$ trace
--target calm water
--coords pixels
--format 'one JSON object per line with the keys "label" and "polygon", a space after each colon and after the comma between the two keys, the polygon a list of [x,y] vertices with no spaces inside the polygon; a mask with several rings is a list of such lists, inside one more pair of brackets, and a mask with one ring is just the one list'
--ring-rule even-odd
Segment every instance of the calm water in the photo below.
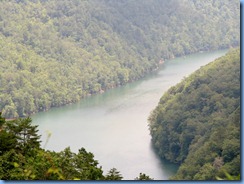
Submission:
{"label": "calm water", "polygon": [[106,174],[109,169],[114,167],[118,169],[125,179],[133,179],[138,176],[140,172],[145,173],[155,179],[164,180],[176,172],[177,166],[160,161],[153,151],[150,140],[151,138],[149,133],[147,119],[150,113],[156,106],[160,98],[167,89],[181,81],[183,77],[187,76],[202,66],[225,54],[226,50],[206,53],[201,53],[166,61],[160,71],[141,80],[116,89],[113,89],[103,94],[89,97],[75,104],[59,108],[54,108],[47,112],[42,112],[32,116],[33,123],[39,125],[39,132],[42,136],[43,146],[47,137],[47,131],[52,133],[51,137],[45,149],[60,151],[69,146],[71,147],[72,151],[77,152],[79,148],[84,147],[88,151],[94,153],[95,157],[99,162]]}

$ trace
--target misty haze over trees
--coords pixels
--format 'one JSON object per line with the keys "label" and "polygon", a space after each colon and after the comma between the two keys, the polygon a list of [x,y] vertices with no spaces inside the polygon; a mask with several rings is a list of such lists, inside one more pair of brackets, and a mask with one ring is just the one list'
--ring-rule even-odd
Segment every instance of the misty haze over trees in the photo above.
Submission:
{"label": "misty haze over trees", "polygon": [[[37,126],[33,126],[29,116],[41,111],[46,111],[53,107],[57,107],[78,102],[83,98],[109,90],[143,78],[148,74],[159,70],[160,63],[178,57],[200,52],[227,49],[231,49],[226,55],[201,68],[175,86],[171,87],[161,98],[158,105],[152,112],[148,120],[153,147],[160,158],[178,164],[179,168],[176,174],[169,179],[176,180],[193,180],[240,179],[240,21],[240,3],[229,0],[211,0],[207,1],[193,0],[16,0],[0,1],[0,146],[0,180],[122,180],[123,176],[116,168],[112,168],[105,174],[94,155],[82,147],[76,154],[68,147],[59,152],[42,149]],[[130,179],[141,180],[151,180],[151,177],[143,173],[138,173],[138,177]]]}
{"label": "misty haze over trees", "polygon": [[209,1],[175,0],[166,1],[160,0],[132,0],[128,1],[100,0],[91,0],[87,1],[75,0],[69,1],[65,0],[51,1],[39,0],[25,1],[0,1],[1,10],[0,15],[0,43],[1,49],[0,54],[0,85],[0,97],[3,116],[9,118],[24,117],[39,111],[44,111],[54,107],[76,102],[82,98],[91,94],[100,93],[108,89],[113,88],[138,79],[158,68],[158,63],[160,59],[164,60],[197,52],[228,48],[239,45],[239,4],[229,0],[220,1],[216,0]]}

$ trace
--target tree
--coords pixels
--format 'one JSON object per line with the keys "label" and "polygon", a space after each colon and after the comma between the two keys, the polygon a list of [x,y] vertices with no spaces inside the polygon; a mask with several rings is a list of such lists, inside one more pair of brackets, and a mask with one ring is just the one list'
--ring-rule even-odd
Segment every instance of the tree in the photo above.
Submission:
{"label": "tree", "polygon": [[0,156],[12,149],[14,149],[17,143],[16,137],[11,133],[9,133],[5,130],[1,130],[0,133]]}
{"label": "tree", "polygon": [[119,171],[115,168],[111,168],[113,169],[110,169],[108,173],[105,177],[105,180],[122,180],[123,178]]}
{"label": "tree", "polygon": [[101,168],[102,167],[98,167],[98,161],[94,159],[94,155],[90,152],[88,152],[84,149],[86,148],[81,148],[80,150],[79,148],[78,154],[74,157],[74,161],[76,169],[79,171],[80,175],[81,176],[77,177],[83,180],[99,180],[104,179],[103,172]]}
{"label": "tree", "polygon": [[0,155],[2,155],[6,152],[14,148],[17,143],[17,141],[14,135],[14,134],[7,132],[5,126],[6,126],[6,122],[4,116],[3,118],[0,111],[0,141],[1,139],[0,144]]}
{"label": "tree", "polygon": [[236,176],[240,173],[240,94],[237,89],[240,91],[240,49],[237,48],[230,51],[226,55],[203,67],[166,92],[161,99],[159,104],[149,118],[153,145],[161,158],[166,159],[172,162],[178,162],[180,166],[175,176],[169,178],[175,180],[203,180],[216,179],[216,176],[224,177],[223,169],[231,175]]}
{"label": "tree", "polygon": [[151,177],[143,173],[140,173],[138,178],[137,176],[135,179],[136,180],[153,180],[153,178],[149,178]]}
{"label": "tree", "polygon": [[4,117],[2,117],[2,112],[0,112],[0,132],[2,129],[2,127],[5,123],[6,122]]}
{"label": "tree", "polygon": [[23,153],[29,154],[31,149],[38,148],[40,147],[40,135],[37,134],[38,131],[37,128],[39,126],[35,125],[36,126],[31,125],[32,120],[28,116],[28,118],[12,120],[12,121],[7,122],[6,127],[6,131],[9,133],[14,135],[17,141],[17,143],[15,146],[16,149]]}
{"label": "tree", "polygon": [[[6,118],[25,117],[39,111],[44,111],[54,106],[59,106],[75,102],[89,94],[96,93],[139,79],[157,68],[159,58],[168,59],[177,56],[198,52],[202,50],[219,49],[238,46],[240,42],[239,33],[239,16],[234,12],[239,12],[239,3],[232,1],[224,1],[217,6],[215,0],[205,1],[195,3],[191,0],[172,0],[162,3],[158,0],[153,1],[141,0],[139,5],[135,0],[119,2],[115,1],[72,1],[64,0],[51,2],[47,1],[18,1],[0,1],[1,10],[0,15],[0,42],[1,52],[0,65],[1,101],[0,108]],[[160,14],[157,12],[165,12]]]}

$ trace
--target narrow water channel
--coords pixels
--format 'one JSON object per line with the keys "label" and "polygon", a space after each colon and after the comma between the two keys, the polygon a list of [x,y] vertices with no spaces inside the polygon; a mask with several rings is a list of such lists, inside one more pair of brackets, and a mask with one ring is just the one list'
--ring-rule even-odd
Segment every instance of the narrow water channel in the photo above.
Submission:
{"label": "narrow water channel", "polygon": [[175,173],[177,168],[175,165],[159,160],[153,150],[150,142],[151,138],[149,133],[147,119],[150,113],[156,106],[160,98],[165,91],[202,66],[225,54],[227,50],[201,53],[166,61],[159,71],[133,83],[128,84],[122,87],[110,90],[102,94],[89,97],[80,101],[79,103],[58,108],[54,108],[46,112],[38,113],[32,116],[34,125],[39,125],[39,132],[42,136],[43,146],[47,138],[47,131],[52,133],[51,137],[45,149],[60,151],[69,146],[73,152],[77,152],[79,148],[83,147],[88,151],[93,153],[105,172],[114,167],[118,169],[125,179],[131,180],[138,176],[140,172],[145,173],[151,177],[158,180],[166,180]]}

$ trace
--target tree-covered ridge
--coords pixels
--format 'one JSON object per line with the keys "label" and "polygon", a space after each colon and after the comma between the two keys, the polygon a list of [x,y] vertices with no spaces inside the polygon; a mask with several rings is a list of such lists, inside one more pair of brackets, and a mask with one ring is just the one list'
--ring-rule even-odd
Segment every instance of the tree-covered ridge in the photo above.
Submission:
{"label": "tree-covered ridge", "polygon": [[177,174],[171,179],[182,180],[209,180],[216,179],[216,177],[225,178],[225,172],[236,177],[240,172],[240,49],[236,49],[231,51],[224,56],[203,67],[182,81],[182,82],[171,88],[164,94],[155,110],[151,114],[149,118],[150,131],[152,136],[152,141],[156,151],[161,158],[169,160],[173,162],[181,164]]}
{"label": "tree-covered ridge", "polygon": [[[26,118],[7,121],[2,117],[2,113],[0,111],[0,166],[0,180],[121,180],[124,178],[116,168],[110,169],[107,174],[104,174],[102,168],[94,157],[93,153],[87,151],[83,148],[79,149],[77,153],[72,152],[69,146],[62,151],[58,152],[46,150],[40,147],[40,137],[38,134],[38,126],[33,126],[31,118]],[[139,177],[133,178],[136,180],[151,180],[151,178],[143,173],[139,173]]]}
{"label": "tree-covered ridge", "polygon": [[239,45],[239,31],[240,7],[238,2],[228,0],[222,1],[213,0],[209,1],[179,0],[127,0],[118,1],[110,0],[91,0],[87,1],[75,0],[70,1],[66,0],[47,1],[43,0],[11,0],[9,1],[0,1],[1,10],[0,17],[0,109],[5,117],[9,118],[26,116],[39,111],[47,110],[52,107],[59,106],[75,102],[88,95],[101,92],[141,78],[158,67],[158,62],[161,58],[166,59],[205,50],[221,49]]}

